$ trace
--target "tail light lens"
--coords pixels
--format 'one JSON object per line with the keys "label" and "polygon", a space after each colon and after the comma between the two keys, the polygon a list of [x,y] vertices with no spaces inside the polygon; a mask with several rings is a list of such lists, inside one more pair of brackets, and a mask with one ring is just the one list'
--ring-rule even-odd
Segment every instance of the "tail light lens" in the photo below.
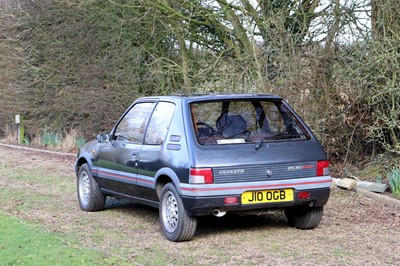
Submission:
{"label": "tail light lens", "polygon": [[192,184],[212,184],[213,182],[213,176],[212,169],[210,168],[192,168],[190,169],[189,182]]}
{"label": "tail light lens", "polygon": [[328,160],[325,160],[321,161],[317,161],[317,165],[316,176],[323,176],[331,174],[330,173],[329,166],[329,162]]}

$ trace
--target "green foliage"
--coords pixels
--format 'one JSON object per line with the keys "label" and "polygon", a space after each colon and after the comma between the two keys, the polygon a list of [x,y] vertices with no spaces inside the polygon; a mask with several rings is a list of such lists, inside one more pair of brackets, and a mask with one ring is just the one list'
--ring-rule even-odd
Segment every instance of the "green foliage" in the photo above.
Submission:
{"label": "green foliage", "polygon": [[79,148],[83,146],[86,142],[86,139],[82,137],[80,137],[76,139],[76,146]]}
{"label": "green foliage", "polygon": [[0,212],[0,249],[1,265],[120,265],[122,264],[127,265],[127,263],[119,259],[113,257],[109,258],[104,257],[101,253],[85,248],[69,239],[61,238],[56,235],[46,231],[33,225],[14,218]]}
{"label": "green foliage", "polygon": [[22,141],[22,144],[25,145],[30,145],[30,140],[26,135]]}
{"label": "green foliage", "polygon": [[400,167],[399,166],[392,168],[392,169],[387,175],[389,182],[390,188],[391,186],[392,193],[398,196],[400,196]]}
{"label": "green foliage", "polygon": [[45,132],[42,136],[42,144],[47,147],[51,148],[60,147],[62,142],[62,137],[60,134],[56,133],[49,132]]}

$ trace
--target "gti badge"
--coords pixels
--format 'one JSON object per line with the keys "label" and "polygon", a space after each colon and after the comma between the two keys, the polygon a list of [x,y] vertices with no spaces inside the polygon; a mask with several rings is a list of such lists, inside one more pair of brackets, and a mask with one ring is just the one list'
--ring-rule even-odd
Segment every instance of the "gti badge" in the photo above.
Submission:
{"label": "gti badge", "polygon": [[269,177],[273,176],[272,175],[272,171],[268,169],[266,171],[266,175]]}

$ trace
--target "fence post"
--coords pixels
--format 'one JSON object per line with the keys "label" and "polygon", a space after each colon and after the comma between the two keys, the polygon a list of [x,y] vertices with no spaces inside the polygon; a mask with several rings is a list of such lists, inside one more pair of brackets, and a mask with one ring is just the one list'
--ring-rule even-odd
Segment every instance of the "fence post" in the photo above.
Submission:
{"label": "fence post", "polygon": [[23,139],[24,141],[25,131],[23,123],[23,115],[19,115],[19,114],[15,116],[15,123],[17,124],[18,128],[18,144],[22,144]]}

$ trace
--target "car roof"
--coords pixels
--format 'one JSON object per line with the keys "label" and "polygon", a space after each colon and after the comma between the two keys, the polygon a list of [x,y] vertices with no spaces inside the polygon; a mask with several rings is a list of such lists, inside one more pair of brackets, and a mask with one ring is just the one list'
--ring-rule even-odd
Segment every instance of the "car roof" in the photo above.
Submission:
{"label": "car roof", "polygon": [[211,93],[213,94],[183,94],[163,96],[152,96],[142,97],[137,100],[166,100],[176,102],[189,102],[204,101],[227,100],[250,99],[271,99],[280,100],[283,99],[279,96],[271,94],[264,94],[256,93],[252,94],[248,93],[247,94],[243,93],[235,94],[228,93],[224,94],[217,94]]}

